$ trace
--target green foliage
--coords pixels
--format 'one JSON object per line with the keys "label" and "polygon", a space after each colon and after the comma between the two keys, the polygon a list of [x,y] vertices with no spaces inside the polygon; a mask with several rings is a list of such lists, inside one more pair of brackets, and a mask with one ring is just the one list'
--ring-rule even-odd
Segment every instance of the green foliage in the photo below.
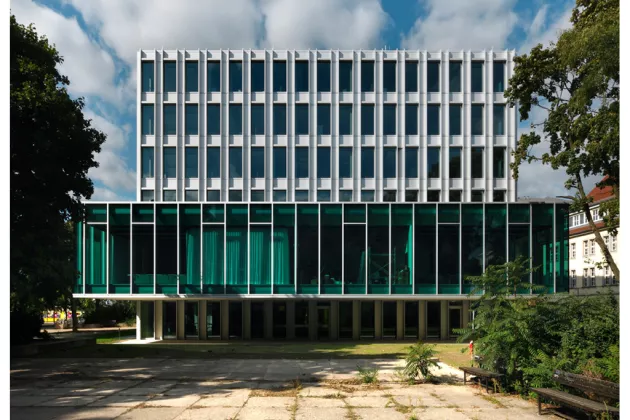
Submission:
{"label": "green foliage", "polygon": [[117,323],[126,323],[131,320],[135,321],[135,315],[136,309],[135,302],[131,301],[106,301],[97,305],[90,306],[86,311],[84,315],[86,325],[87,324],[100,324],[109,322],[113,320],[117,321]]}
{"label": "green foliage", "polygon": [[441,368],[438,364],[436,360],[432,360],[436,357],[435,347],[426,344],[419,341],[419,342],[409,347],[409,352],[405,359],[406,364],[403,372],[410,379],[415,380],[420,374],[426,380],[431,380],[432,376],[430,370],[431,367]]}
{"label": "green foliage", "polygon": [[365,384],[374,384],[378,383],[378,370],[375,368],[360,367],[362,366],[357,365],[358,374],[357,374],[361,382]]}
{"label": "green foliage", "polygon": [[43,322],[41,315],[38,311],[12,311],[10,314],[10,338],[11,344],[16,345],[25,344],[31,341],[35,337],[41,336],[41,329]]}

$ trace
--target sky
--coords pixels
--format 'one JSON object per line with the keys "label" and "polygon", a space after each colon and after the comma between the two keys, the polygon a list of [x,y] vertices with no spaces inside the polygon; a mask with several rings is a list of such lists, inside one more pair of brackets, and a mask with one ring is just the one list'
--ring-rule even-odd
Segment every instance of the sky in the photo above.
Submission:
{"label": "sky", "polygon": [[[92,200],[135,200],[136,166],[136,62],[138,49],[181,49],[258,48],[303,49],[311,48],[354,49],[399,49],[456,50],[515,49],[517,54],[526,53],[538,43],[547,44],[557,38],[559,31],[570,27],[569,19],[575,0],[255,0],[50,0],[46,1],[11,0],[11,10],[20,24],[34,24],[38,34],[47,36],[65,59],[59,70],[70,79],[69,93],[74,97],[84,97],[86,105],[84,112],[95,127],[107,134],[107,139],[96,159],[100,165],[87,173],[96,185]],[[552,197],[569,193],[564,187],[565,173],[540,164],[526,164],[519,169],[518,192],[519,197]],[[531,121],[519,122],[519,133],[529,131]],[[532,120],[540,122],[545,115],[537,112]],[[596,179],[589,179],[585,188],[590,191]]]}

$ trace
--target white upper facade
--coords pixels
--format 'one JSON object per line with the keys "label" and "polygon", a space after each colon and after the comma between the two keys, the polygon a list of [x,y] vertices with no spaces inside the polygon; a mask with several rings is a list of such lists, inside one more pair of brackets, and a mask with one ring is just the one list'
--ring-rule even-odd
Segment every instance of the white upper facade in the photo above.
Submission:
{"label": "white upper facade", "polygon": [[448,52],[364,50],[142,50],[138,52],[137,167],[137,200],[174,201],[368,201],[425,202],[516,201],[516,183],[508,170],[517,135],[517,109],[507,106],[503,92],[513,72],[514,51]]}

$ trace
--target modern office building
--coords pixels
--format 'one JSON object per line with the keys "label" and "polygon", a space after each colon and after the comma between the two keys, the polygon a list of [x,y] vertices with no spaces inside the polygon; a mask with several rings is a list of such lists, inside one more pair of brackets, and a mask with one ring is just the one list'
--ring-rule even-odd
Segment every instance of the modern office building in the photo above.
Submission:
{"label": "modern office building", "polygon": [[513,51],[449,52],[403,51],[142,50],[138,54],[138,202],[88,203],[85,222],[77,226],[79,277],[74,296],[138,300],[138,339],[283,338],[333,339],[386,338],[450,338],[452,330],[469,322],[470,285],[465,277],[482,273],[486,266],[527,254],[541,269],[531,276],[532,283],[545,285],[549,292],[568,291],[568,206],[560,202],[516,202],[516,185],[507,166],[516,141],[516,110],[508,106],[502,93],[513,70]]}

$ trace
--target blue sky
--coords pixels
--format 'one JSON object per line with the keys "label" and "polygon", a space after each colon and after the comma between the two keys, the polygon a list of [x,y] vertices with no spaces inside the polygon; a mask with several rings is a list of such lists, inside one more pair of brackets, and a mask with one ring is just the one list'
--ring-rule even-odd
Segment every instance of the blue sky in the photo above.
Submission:
{"label": "blue sky", "polygon": [[[21,24],[34,23],[38,32],[47,36],[65,59],[60,69],[72,81],[69,90],[74,97],[83,96],[86,100],[85,115],[93,120],[93,125],[107,134],[108,139],[97,159],[101,165],[89,173],[95,184],[94,200],[122,199],[135,201],[136,163],[135,143],[136,87],[136,53],[139,48],[310,48],[417,49],[440,50],[513,49],[523,54],[538,43],[547,44],[557,37],[559,30],[569,27],[569,17],[575,0],[280,0],[52,0],[48,1],[12,0],[11,9]],[[563,186],[566,174],[538,165],[522,167],[518,187],[519,196],[553,196],[567,194]],[[520,122],[519,132],[529,128],[529,122]],[[545,114],[537,113],[533,118],[542,118]]]}

